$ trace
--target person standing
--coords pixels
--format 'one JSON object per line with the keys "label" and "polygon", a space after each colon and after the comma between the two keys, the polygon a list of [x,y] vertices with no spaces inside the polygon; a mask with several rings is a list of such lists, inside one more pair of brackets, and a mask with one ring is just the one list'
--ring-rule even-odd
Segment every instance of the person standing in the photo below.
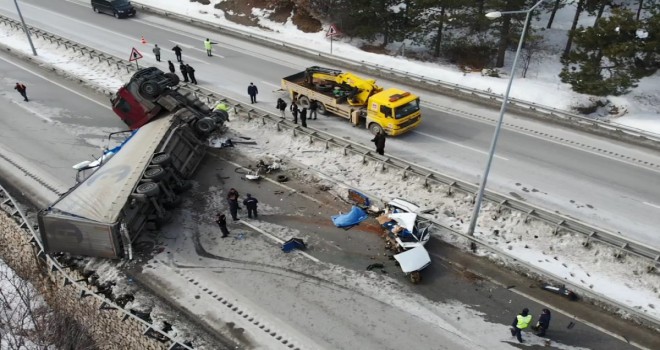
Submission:
{"label": "person standing", "polygon": [[290,109],[291,112],[293,116],[293,123],[296,124],[297,124],[298,119],[298,115],[299,109],[296,102],[294,101],[291,106]]}
{"label": "person standing", "polygon": [[178,45],[174,45],[176,46],[171,49],[175,52],[175,54],[177,61],[178,62],[182,62],[182,50]]}
{"label": "person standing", "polygon": [[222,213],[218,213],[216,217],[216,222],[218,225],[222,233],[222,238],[226,238],[229,234],[229,232],[227,228],[226,216]]}
{"label": "person standing", "polygon": [[154,54],[157,61],[160,62],[161,51],[160,46],[159,48],[157,44],[155,44],[153,50],[152,50]]}
{"label": "person standing", "polygon": [[216,42],[210,42],[212,41],[208,38],[206,38],[206,40],[204,42],[204,46],[206,50],[207,54],[207,56],[211,57],[212,55],[212,45],[217,44]]}
{"label": "person standing", "polygon": [[247,89],[248,95],[250,96],[251,102],[252,104],[257,103],[256,98],[258,91],[257,87],[251,82]]}
{"label": "person standing", "polygon": [[524,329],[528,327],[531,322],[532,317],[529,313],[528,308],[524,308],[521,313],[517,315],[513,321],[511,330],[511,335],[516,337],[520,343],[523,343],[521,332]]}
{"label": "person standing", "polygon": [[316,120],[317,119],[317,115],[318,103],[316,100],[312,100],[310,103],[310,119]]}
{"label": "person standing", "polygon": [[182,62],[181,61],[180,67],[180,71],[184,79],[184,82],[189,82],[187,69],[186,65]]}
{"label": "person standing", "polygon": [[26,93],[26,89],[27,89],[25,85],[21,83],[17,82],[14,88],[16,90],[17,90],[24,99],[24,101],[28,102],[29,100]]}
{"label": "person standing", "polygon": [[285,101],[281,98],[278,98],[276,107],[281,113],[281,117],[284,118],[285,118],[285,112],[287,105]]}
{"label": "person standing", "polygon": [[186,70],[190,80],[190,82],[196,85],[197,85],[197,81],[195,77],[195,69],[188,64],[186,64]]}
{"label": "person standing", "polygon": [[246,207],[248,215],[248,218],[252,218],[254,216],[255,220],[256,219],[258,218],[257,209],[258,202],[257,198],[252,197],[250,193],[246,194],[246,198],[243,202],[243,203]]}
{"label": "person standing", "polygon": [[175,67],[173,63],[172,64],[171,60],[168,60],[168,66],[170,73],[175,73]]}
{"label": "person standing", "polygon": [[228,206],[229,206],[231,216],[234,221],[238,221],[237,212],[239,208],[238,202],[239,194],[234,188],[231,188],[227,195]]}
{"label": "person standing", "polygon": [[384,151],[385,143],[386,136],[383,130],[380,130],[374,137],[371,141],[375,143],[376,148],[376,152],[381,155],[384,155]]}
{"label": "person standing", "polygon": [[301,124],[303,127],[307,127],[307,108],[303,108],[300,112],[300,116]]}
{"label": "person standing", "polygon": [[536,327],[537,332],[536,335],[542,337],[544,337],[546,332],[549,327],[550,319],[551,321],[551,314],[549,310],[549,309],[544,308],[538,320]]}

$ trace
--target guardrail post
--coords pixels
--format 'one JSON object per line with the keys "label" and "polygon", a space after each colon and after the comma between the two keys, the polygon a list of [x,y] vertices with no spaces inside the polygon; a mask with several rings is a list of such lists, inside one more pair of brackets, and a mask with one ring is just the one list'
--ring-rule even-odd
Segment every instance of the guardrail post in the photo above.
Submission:
{"label": "guardrail post", "polygon": [[532,216],[535,212],[535,209],[533,209],[528,212],[527,213],[525,218],[524,221],[525,224],[529,223],[529,221],[531,217],[531,214]]}
{"label": "guardrail post", "polygon": [[[348,148],[352,147],[349,145],[351,144],[348,144],[344,146],[343,149],[343,154],[344,156],[348,155],[348,151],[347,153]],[[364,159],[363,162],[364,164]]]}
{"label": "guardrail post", "polygon": [[556,224],[554,229],[553,230],[553,235],[557,235],[559,233],[560,227],[564,226],[565,220],[562,220]]}
{"label": "guardrail post", "polygon": [[[591,242],[590,243],[591,238],[595,236],[596,234],[595,230],[594,232],[593,230],[587,237],[585,241],[582,243],[583,247],[588,248],[590,246]],[[563,220],[562,223],[564,222]]]}
{"label": "guardrail post", "polygon": [[411,168],[410,165],[407,165],[403,170],[402,176],[402,180],[403,180],[407,179],[408,175],[407,177],[407,171],[412,169]]}
{"label": "guardrail post", "polygon": [[618,259],[622,259],[625,255],[625,253],[629,245],[627,244],[629,243],[624,243],[620,248],[614,255],[615,258]]}
{"label": "guardrail post", "polygon": [[498,204],[496,211],[499,215],[500,213],[501,215],[503,206],[507,204],[508,202],[508,200],[506,198],[499,203]]}

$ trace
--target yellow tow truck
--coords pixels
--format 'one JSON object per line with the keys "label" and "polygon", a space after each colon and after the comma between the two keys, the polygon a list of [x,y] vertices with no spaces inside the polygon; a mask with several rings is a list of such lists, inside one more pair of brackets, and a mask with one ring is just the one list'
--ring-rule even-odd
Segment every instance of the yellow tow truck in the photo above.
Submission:
{"label": "yellow tow truck", "polygon": [[312,101],[317,101],[317,111],[321,114],[331,113],[349,120],[356,126],[362,124],[374,134],[382,131],[391,136],[403,134],[416,127],[421,123],[421,117],[419,97],[409,92],[395,88],[384,89],[376,84],[375,80],[362,78],[354,74],[333,69],[314,66],[308,68],[304,71],[283,78],[281,84],[283,90],[287,91],[293,101],[297,101],[300,108],[309,108]]}

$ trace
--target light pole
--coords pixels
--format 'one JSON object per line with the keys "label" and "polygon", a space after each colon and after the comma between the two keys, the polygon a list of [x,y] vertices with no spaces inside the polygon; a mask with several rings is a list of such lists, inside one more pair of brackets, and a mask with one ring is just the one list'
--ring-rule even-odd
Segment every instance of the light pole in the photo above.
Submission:
{"label": "light pole", "polygon": [[37,53],[30,36],[30,34],[19,7],[17,0],[14,0],[17,11],[23,26],[23,28],[27,36],[30,45],[34,56],[37,56]]}
{"label": "light pole", "polygon": [[504,94],[499,116],[491,143],[488,158],[481,181],[480,186],[475,201],[475,205],[468,229],[467,234],[473,236],[479,214],[488,177],[498,139],[507,105],[510,91],[512,84],[518,59],[526,33],[528,24],[531,14],[544,0],[540,0],[527,10],[499,12],[501,11],[489,12],[485,16],[490,19],[495,19],[501,17],[502,15],[526,13],[526,17],[512,66],[510,76],[507,87]]}

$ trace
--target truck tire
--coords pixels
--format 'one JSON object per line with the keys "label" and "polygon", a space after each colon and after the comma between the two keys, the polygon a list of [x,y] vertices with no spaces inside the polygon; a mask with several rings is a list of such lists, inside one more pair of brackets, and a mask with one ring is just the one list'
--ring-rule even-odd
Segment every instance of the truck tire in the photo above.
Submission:
{"label": "truck tire", "polygon": [[148,80],[141,83],[139,89],[141,93],[149,97],[154,98],[158,96],[162,91],[162,89],[160,85],[156,82],[154,81]]}
{"label": "truck tire", "polygon": [[156,167],[152,167],[145,170],[143,177],[150,180],[155,181],[159,181],[165,178],[167,174],[167,171],[163,168],[159,166],[154,166]]}
{"label": "truck tire", "polygon": [[371,123],[369,126],[369,131],[374,135],[378,134],[381,131],[383,131],[382,127],[379,124],[375,123]]}
{"label": "truck tire", "polygon": [[214,110],[211,114],[211,116],[215,119],[218,124],[221,124],[229,120],[229,117],[228,112],[221,110]]}
{"label": "truck tire", "polygon": [[207,134],[209,133],[215,128],[216,124],[214,120],[209,117],[205,117],[199,120],[198,120],[195,126],[198,131],[203,134]]}
{"label": "truck tire", "polygon": [[171,158],[169,154],[162,152],[158,153],[157,153],[152,157],[151,164],[152,165],[166,166],[170,164],[171,162]]}
{"label": "truck tire", "polygon": [[157,182],[147,182],[147,183],[143,183],[137,186],[136,191],[139,194],[143,194],[147,196],[148,197],[152,197],[156,196],[160,194],[160,190]]}
{"label": "truck tire", "polygon": [[179,84],[180,82],[180,78],[174,73],[165,73],[164,76],[170,80],[168,86],[173,87]]}
{"label": "truck tire", "polygon": [[318,84],[314,84],[315,91],[316,90],[320,92],[326,92],[330,91],[334,88],[333,84],[332,84],[316,83]]}
{"label": "truck tire", "polygon": [[328,112],[324,104],[317,101],[317,112],[322,115],[327,115],[328,113]]}
{"label": "truck tire", "polygon": [[310,105],[310,99],[306,96],[299,96],[298,99],[298,104],[300,108],[305,108],[309,109]]}

